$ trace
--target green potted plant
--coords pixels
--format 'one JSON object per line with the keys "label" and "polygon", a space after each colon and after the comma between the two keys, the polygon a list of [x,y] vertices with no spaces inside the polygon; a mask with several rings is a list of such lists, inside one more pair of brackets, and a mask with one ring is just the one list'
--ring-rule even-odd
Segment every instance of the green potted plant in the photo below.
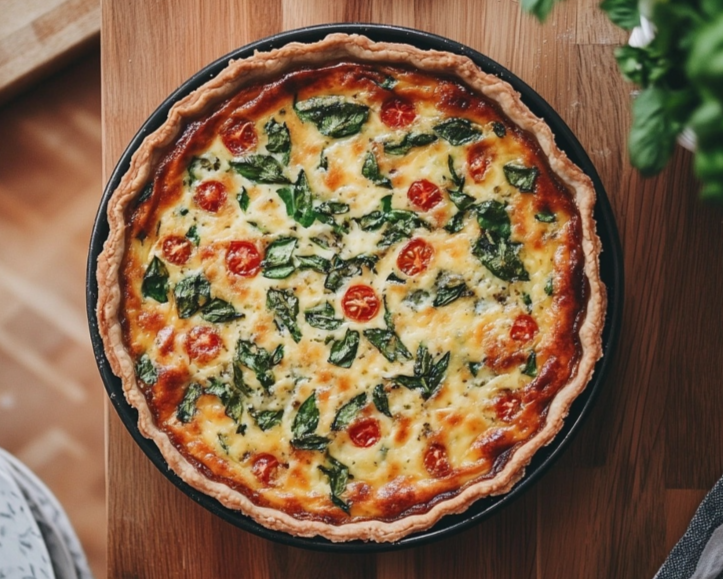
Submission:
{"label": "green potted plant", "polygon": [[[694,168],[702,183],[701,198],[723,203],[723,0],[605,0],[599,5],[613,23],[627,30],[639,29],[630,44],[617,48],[615,53],[622,75],[642,88],[633,103],[633,120],[628,145],[631,164],[647,176],[658,173],[666,164],[673,152],[677,139],[682,138],[686,146],[695,149]],[[543,22],[558,0],[522,0],[522,7]]]}

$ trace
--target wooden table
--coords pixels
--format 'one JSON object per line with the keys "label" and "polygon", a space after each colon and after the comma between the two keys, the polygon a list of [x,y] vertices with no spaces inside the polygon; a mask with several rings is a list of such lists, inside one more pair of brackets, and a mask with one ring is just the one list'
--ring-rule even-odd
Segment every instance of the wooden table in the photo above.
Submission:
{"label": "wooden table", "polygon": [[203,2],[105,0],[102,13],[104,161],[106,179],[131,136],[163,98],[202,66],[237,47],[282,30],[333,21],[367,21],[415,27],[461,41],[498,61],[530,84],[560,113],[586,148],[601,175],[615,213],[623,242],[626,279],[623,330],[615,362],[591,415],[561,460],[525,495],[502,512],[460,535],[421,548],[378,555],[332,555],[276,545],[237,529],[199,507],[169,483],[141,453],[112,409],[108,413],[109,577],[241,577],[348,578],[357,577],[618,578],[651,577],[685,527],[697,504],[723,471],[723,382],[720,375],[723,357],[723,255],[720,250],[723,211],[699,204],[689,153],[679,149],[669,167],[657,178],[644,180],[629,165],[625,148],[632,88],[620,79],[612,50],[626,38],[596,10],[597,0],[578,0],[561,3],[544,26],[520,12],[518,3],[507,0],[366,0],[238,0]]}

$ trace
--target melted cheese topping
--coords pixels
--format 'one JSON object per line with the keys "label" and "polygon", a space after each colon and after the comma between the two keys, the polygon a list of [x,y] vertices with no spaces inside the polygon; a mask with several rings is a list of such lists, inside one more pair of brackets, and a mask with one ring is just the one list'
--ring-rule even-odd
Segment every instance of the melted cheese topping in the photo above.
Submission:
{"label": "melted cheese topping", "polygon": [[[261,505],[274,507],[295,516],[337,523],[368,519],[394,520],[409,511],[425,511],[440,494],[453,494],[498,470],[514,448],[539,430],[552,395],[570,379],[580,350],[574,324],[585,308],[579,218],[569,193],[551,171],[532,137],[516,128],[492,104],[457,83],[398,68],[342,64],[323,69],[290,73],[275,83],[244,90],[210,116],[190,125],[157,169],[151,197],[131,208],[123,275],[125,340],[157,423],[185,457],[213,479],[222,481]],[[262,263],[254,276],[237,275],[228,264],[232,242],[251,242],[263,259],[274,240],[294,237],[293,273],[281,280],[264,276],[271,264]],[[295,111],[310,98],[333,96],[369,109],[358,131],[342,137],[325,136],[319,123]],[[305,226],[288,209],[282,195],[294,194],[302,170],[315,204],[341,202],[340,213]],[[403,210],[427,223],[385,247],[391,221],[365,231],[363,217],[382,210],[390,195],[392,211]],[[486,266],[475,249],[484,236],[496,246],[512,243],[525,274],[499,277]],[[376,262],[362,264],[330,291],[326,273],[302,268],[299,256],[318,256],[324,264],[370,255]],[[354,321],[344,308],[344,297],[349,287],[369,285],[381,304],[369,321]],[[423,240],[433,251],[426,268],[410,276],[400,269],[399,254],[411,238]],[[254,155],[273,159],[285,184],[244,177],[234,166]],[[292,316],[301,336],[298,341],[268,301],[269,291],[283,290],[298,300],[298,313]],[[239,350],[241,342],[268,353],[284,351],[265,383]],[[255,138],[247,152],[231,151],[222,131],[231,118],[247,121]],[[381,111],[394,97],[412,105],[415,119],[401,128],[390,128]],[[373,329],[392,331],[406,351],[391,362],[364,332]],[[410,187],[422,179],[437,185],[442,199],[427,211],[410,201]],[[348,332],[358,332],[358,348],[348,368],[330,362],[331,349],[342,344]],[[199,205],[199,187],[208,182],[221,183],[227,195],[215,212]],[[329,302],[338,327],[323,329],[310,325],[304,312]],[[434,135],[436,139],[398,156],[385,151],[385,143],[399,143],[410,134]],[[182,318],[178,292],[195,275],[208,282],[205,291],[191,292],[191,313]],[[202,308],[210,299],[221,299],[239,317],[215,322]],[[445,230],[460,210],[449,193],[461,189],[471,203],[457,232]],[[509,227],[505,235],[479,217],[490,204],[502,210]],[[439,127],[451,119],[462,119],[473,135],[462,144]],[[268,135],[271,120],[289,129],[290,152],[280,151]],[[439,370],[447,353],[448,363],[436,380],[419,367],[425,350]],[[378,178],[389,178],[390,186],[375,184],[363,168],[371,152],[378,164]],[[150,290],[153,259],[164,267],[156,279],[167,302]],[[526,169],[532,188],[507,174],[510,166]],[[450,303],[434,305],[450,287],[464,286]],[[344,422],[338,412],[353,400],[359,402]],[[172,253],[168,239],[175,239],[187,256]]]}

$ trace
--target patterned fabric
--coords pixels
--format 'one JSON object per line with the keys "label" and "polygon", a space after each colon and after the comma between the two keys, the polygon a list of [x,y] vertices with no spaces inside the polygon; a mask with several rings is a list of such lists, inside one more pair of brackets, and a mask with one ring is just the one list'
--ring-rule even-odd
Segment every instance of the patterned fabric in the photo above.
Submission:
{"label": "patterned fabric", "polygon": [[[78,538],[62,508],[48,488],[26,467],[6,451],[0,449],[0,476],[6,481],[12,481],[21,495],[20,509],[27,509],[32,515],[41,536],[34,537],[42,542],[49,555],[55,579],[94,579]],[[0,578],[6,577],[10,579],[22,576],[17,574],[20,569],[11,569],[5,574],[0,566]],[[23,540],[16,547],[19,553],[24,550]],[[35,551],[42,551],[42,546],[36,546]],[[7,549],[13,545],[5,545]],[[45,574],[40,577],[50,577]]]}
{"label": "patterned fabric", "polygon": [[720,479],[700,505],[693,518],[686,532],[673,549],[656,575],[654,579],[723,579],[723,479]]}

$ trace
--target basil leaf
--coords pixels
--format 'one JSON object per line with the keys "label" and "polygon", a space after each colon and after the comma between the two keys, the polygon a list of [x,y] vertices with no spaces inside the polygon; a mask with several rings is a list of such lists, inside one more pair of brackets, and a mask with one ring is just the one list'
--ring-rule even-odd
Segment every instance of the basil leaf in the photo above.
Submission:
{"label": "basil leaf", "polygon": [[144,187],[135,202],[135,207],[139,206],[150,198],[153,192],[154,186],[153,180]]}
{"label": "basil leaf", "polygon": [[506,205],[496,200],[489,200],[480,204],[477,209],[477,220],[480,228],[491,233],[495,236],[505,238],[509,238],[511,231],[511,223],[509,215],[506,210]]}
{"label": "basil leaf", "polygon": [[547,282],[544,288],[545,293],[549,296],[552,296],[554,292],[554,286],[553,277],[550,277]]}
{"label": "basil leaf", "polygon": [[310,269],[323,274],[327,274],[331,266],[331,263],[329,259],[315,255],[308,256],[296,256],[299,263],[299,268],[303,270]]}
{"label": "basil leaf", "polygon": [[363,231],[371,231],[380,229],[386,222],[386,215],[381,211],[375,210],[368,214],[356,219]]}
{"label": "basil leaf", "polygon": [[506,137],[506,130],[505,125],[497,121],[492,122],[493,131],[497,137],[502,138]]}
{"label": "basil leaf", "polygon": [[206,278],[201,274],[187,277],[178,282],[174,288],[174,296],[179,317],[182,318],[187,318],[198,312],[210,297],[210,284]]}
{"label": "basil leaf", "polygon": [[430,133],[419,133],[412,132],[405,134],[399,143],[385,142],[384,145],[384,152],[391,155],[406,155],[412,148],[425,146],[434,142],[439,138],[435,135]]}
{"label": "basil leaf", "polygon": [[227,416],[233,419],[236,424],[240,423],[243,413],[243,401],[241,397],[241,393],[233,387],[226,383],[216,378],[211,378],[210,383],[204,391],[208,394],[215,395],[219,398],[221,402],[226,408],[225,412]]}
{"label": "basil leaf", "polygon": [[533,378],[537,376],[537,372],[536,355],[533,350],[530,354],[524,367],[522,370],[522,373]]}
{"label": "basil leaf", "polygon": [[681,129],[681,125],[675,121],[669,113],[671,96],[667,90],[659,87],[651,86],[642,91],[633,102],[633,121],[630,133],[628,146],[631,164],[640,170],[644,176],[649,176],[659,172],[665,165],[672,154],[675,147],[677,134]]}
{"label": "basil leaf", "polygon": [[292,263],[288,265],[268,268],[262,271],[262,275],[269,279],[285,279],[289,277],[296,269]]}
{"label": "basil leaf", "polygon": [[200,238],[197,232],[197,227],[195,224],[190,227],[185,236],[188,239],[196,246],[200,245]]}
{"label": "basil leaf", "polygon": [[447,162],[452,182],[457,188],[460,192],[464,186],[465,182],[465,178],[458,175],[454,167],[454,160],[452,155],[448,155],[448,160]]}
{"label": "basil leaf", "polygon": [[328,170],[328,159],[325,153],[325,150],[322,150],[320,154],[320,158],[319,163],[317,168],[325,171]]}
{"label": "basil leaf", "polygon": [[531,313],[532,309],[532,301],[531,296],[527,293],[523,293],[522,296],[522,301],[525,306],[528,313]]}
{"label": "basil leaf", "polygon": [[369,114],[369,108],[364,105],[348,101],[337,96],[325,96],[323,97],[315,97],[294,104],[294,110],[302,121],[314,123],[322,134],[334,138],[341,138],[359,133]]}
{"label": "basil leaf", "polygon": [[345,336],[340,340],[333,341],[328,362],[337,366],[344,368],[350,368],[357,354],[360,338],[359,332],[352,330],[347,330]]}
{"label": "basil leaf", "polygon": [[248,389],[243,382],[243,378],[239,367],[237,371],[238,365],[243,365],[253,371],[262,387],[268,392],[270,388],[275,382],[275,377],[272,370],[273,366],[278,365],[283,357],[283,346],[279,346],[271,353],[264,349],[249,341],[239,339],[237,343],[234,359],[234,382],[240,390],[242,387]]}
{"label": "basil leaf", "polygon": [[521,5],[523,10],[535,16],[541,22],[545,20],[558,0],[521,0]]}
{"label": "basil leaf", "polygon": [[201,179],[197,172],[199,171],[210,172],[219,170],[221,163],[219,158],[214,156],[208,157],[193,157],[187,169],[191,183]]}
{"label": "basil leaf", "polygon": [[331,499],[334,504],[343,510],[348,514],[350,510],[350,505],[341,499],[341,495],[345,492],[348,481],[350,477],[348,467],[332,457],[328,454],[327,459],[330,465],[326,466],[319,465],[318,467],[328,478],[331,491]]}
{"label": "basil leaf", "polygon": [[318,425],[320,414],[316,404],[316,391],[314,391],[300,406],[292,424],[292,432],[295,438],[300,439],[312,434],[316,429]]}
{"label": "basil leaf", "polygon": [[340,327],[344,322],[344,320],[335,318],[335,308],[328,302],[324,302],[316,306],[305,311],[304,313],[306,321],[313,327],[324,330],[334,330]]}
{"label": "basil leaf", "polygon": [[245,212],[247,211],[250,204],[250,198],[247,191],[245,187],[243,187],[241,193],[237,195],[237,200],[242,211]]}
{"label": "basil leaf", "polygon": [[463,229],[464,225],[464,220],[467,214],[467,210],[459,210],[450,220],[444,227],[445,231],[452,233],[457,233]]}
{"label": "basil leaf", "polygon": [[226,301],[219,298],[213,298],[201,307],[201,317],[206,321],[213,323],[221,323],[245,317],[245,314],[237,312],[233,305]]}
{"label": "basil leaf", "polygon": [[298,239],[294,237],[282,237],[275,240],[267,246],[264,261],[264,267],[274,267],[288,264],[292,261],[293,253],[298,243]]}
{"label": "basil leaf", "polygon": [[512,242],[508,239],[496,238],[488,232],[482,234],[471,251],[491,273],[501,279],[508,282],[521,281],[529,281],[529,275],[519,257],[519,252],[522,247],[521,243]]}
{"label": "basil leaf", "polygon": [[414,367],[414,376],[398,375],[391,378],[392,382],[407,388],[420,390],[424,400],[429,399],[432,395],[436,393],[442,382],[448,367],[451,355],[449,351],[435,362],[433,358],[424,345],[420,345],[418,349]]}
{"label": "basil leaf", "polygon": [[535,219],[541,222],[546,223],[552,223],[556,221],[556,216],[553,212],[546,211],[535,214]]}
{"label": "basil leaf", "polygon": [[158,257],[154,257],[144,273],[141,290],[144,297],[149,297],[160,303],[166,303],[168,300],[168,282],[169,272],[165,265]]}
{"label": "basil leaf", "polygon": [[295,448],[300,450],[321,451],[325,450],[331,441],[327,438],[319,435],[312,435],[314,434],[305,436],[302,438],[295,438],[291,440],[291,445]]}
{"label": "basil leaf", "polygon": [[360,254],[347,260],[341,259],[338,255],[334,255],[330,263],[330,268],[324,283],[324,287],[329,290],[335,292],[341,287],[346,279],[353,277],[362,273],[362,267],[364,266],[373,271],[379,258],[373,255]]}
{"label": "basil leaf", "polygon": [[372,396],[373,402],[378,411],[383,414],[391,418],[392,416],[389,406],[388,397],[386,393],[382,384],[379,384],[374,388]]}
{"label": "basil leaf", "polygon": [[398,81],[393,77],[391,75],[387,75],[381,83],[374,81],[379,87],[386,90],[390,90],[394,88]]}
{"label": "basil leaf", "polygon": [[275,426],[280,425],[283,415],[283,409],[281,410],[269,410],[257,411],[251,410],[250,413],[257,425],[262,431],[266,431]]}
{"label": "basil leaf", "polygon": [[306,228],[312,225],[317,217],[313,207],[313,195],[303,168],[299,173],[297,179],[292,188],[281,188],[277,192],[284,202],[286,207],[287,215]]}
{"label": "basil leaf", "polygon": [[280,289],[270,288],[267,293],[266,306],[268,310],[274,313],[275,317],[275,321],[280,327],[285,328],[289,331],[294,341],[298,343],[301,339],[302,335],[296,321],[296,318],[299,312],[299,302],[292,289]]}
{"label": "basil leaf", "polygon": [[403,358],[408,359],[412,358],[411,354],[394,331],[375,328],[363,330],[364,335],[375,348],[390,362],[394,362]]}
{"label": "basil leaf", "polygon": [[468,119],[458,118],[450,118],[434,126],[433,130],[436,135],[447,141],[454,146],[458,146],[470,143],[479,140],[482,135],[481,131],[474,126]]}
{"label": "basil leaf", "polygon": [[411,306],[416,310],[430,297],[430,293],[427,291],[422,289],[418,289],[411,292],[405,297],[403,301]]}
{"label": "basil leaf", "polygon": [[599,6],[608,16],[611,21],[621,27],[627,30],[631,30],[640,24],[640,14],[638,0],[603,0]]}
{"label": "basil leaf", "polygon": [[503,171],[509,184],[515,187],[522,192],[527,193],[533,193],[535,189],[536,180],[539,173],[538,167],[528,167],[513,163],[509,163],[503,166]]}
{"label": "basil leaf", "polygon": [[468,365],[469,369],[473,376],[473,377],[477,377],[478,374],[484,365],[484,363],[482,362],[469,362]]}
{"label": "basil leaf", "polygon": [[233,384],[234,388],[244,395],[248,396],[252,394],[252,390],[246,383],[244,378],[242,369],[241,364],[238,360],[234,360],[232,364],[232,372]]}
{"label": "basil leaf", "polygon": [[202,393],[202,389],[200,385],[196,383],[191,383],[187,389],[182,400],[177,409],[176,416],[181,423],[189,423],[196,411],[196,402]]}
{"label": "basil leaf", "polygon": [[281,124],[277,122],[274,118],[271,118],[264,127],[268,140],[266,147],[269,152],[282,155],[283,164],[288,164],[290,159],[291,143],[289,131],[285,123]]}
{"label": "basil leaf", "polygon": [[316,207],[316,211],[323,214],[332,215],[336,215],[348,213],[350,210],[350,206],[346,203],[335,201],[327,201],[322,203]]}
{"label": "basil leaf", "polygon": [[377,159],[372,151],[368,151],[362,167],[361,175],[376,185],[382,187],[390,189],[392,188],[391,180],[387,177],[381,175]]}
{"label": "basil leaf", "polygon": [[361,393],[340,408],[336,414],[331,427],[332,432],[342,430],[348,426],[356,415],[367,403],[367,393]]}
{"label": "basil leaf", "polygon": [[158,376],[158,372],[149,356],[145,353],[137,359],[135,366],[135,371],[137,378],[147,385],[153,385],[157,382]]}
{"label": "basil leaf", "polygon": [[403,285],[406,284],[406,280],[401,278],[398,276],[393,272],[386,278],[386,281],[392,284],[399,284]]}
{"label": "basil leaf", "polygon": [[266,184],[286,184],[291,182],[283,173],[283,167],[274,157],[267,155],[250,155],[237,161],[231,161],[230,164],[235,171],[252,182]]}
{"label": "basil leaf", "polygon": [[435,282],[437,292],[433,304],[434,307],[441,307],[449,304],[462,297],[469,297],[475,294],[469,289],[464,281],[455,276],[451,276],[448,272],[440,271]]}

